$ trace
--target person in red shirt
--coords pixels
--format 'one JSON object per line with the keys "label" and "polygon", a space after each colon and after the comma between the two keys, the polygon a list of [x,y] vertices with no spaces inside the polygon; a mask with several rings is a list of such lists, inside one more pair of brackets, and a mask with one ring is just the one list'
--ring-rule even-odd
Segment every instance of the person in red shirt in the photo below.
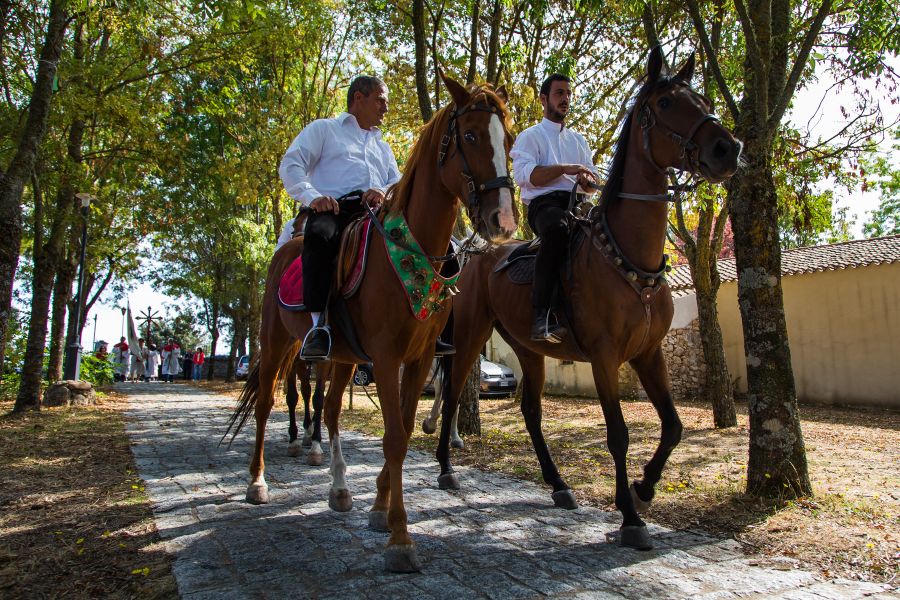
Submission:
{"label": "person in red shirt", "polygon": [[202,348],[198,347],[193,355],[193,374],[192,379],[195,381],[200,381],[202,372],[202,367],[205,361],[205,356]]}

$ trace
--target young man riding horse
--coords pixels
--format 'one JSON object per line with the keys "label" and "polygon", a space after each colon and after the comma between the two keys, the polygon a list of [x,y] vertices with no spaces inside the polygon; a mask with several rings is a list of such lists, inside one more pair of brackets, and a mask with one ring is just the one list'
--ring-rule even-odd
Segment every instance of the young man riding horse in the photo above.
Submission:
{"label": "young man riding horse", "polygon": [[[319,119],[309,124],[297,135],[282,159],[279,171],[287,193],[298,202],[312,210],[305,225],[305,241],[302,255],[304,304],[311,313],[313,326],[301,349],[301,356],[308,360],[328,359],[331,342],[329,328],[319,320],[326,308],[334,276],[334,265],[342,231],[352,220],[365,211],[364,203],[377,208],[384,200],[388,187],[399,181],[400,175],[396,160],[390,146],[384,142],[379,128],[388,110],[388,91],[384,82],[375,76],[359,76],[352,81],[347,95],[347,111],[332,119]],[[436,353],[443,353],[453,349],[438,340]]]}
{"label": "young man riding horse", "polygon": [[572,95],[569,78],[560,74],[552,74],[543,83],[540,90],[540,99],[543,109],[543,121],[519,133],[510,154],[513,162],[513,178],[521,191],[521,199],[527,207],[528,223],[542,241],[535,263],[535,278],[532,296],[533,312],[531,340],[560,343],[568,331],[559,323],[554,312],[553,297],[558,281],[559,266],[564,263],[569,240],[569,229],[566,215],[573,185],[577,180],[583,193],[592,193],[592,186],[596,184],[596,171],[593,165],[592,154],[583,136],[565,127],[564,120],[568,114]]}

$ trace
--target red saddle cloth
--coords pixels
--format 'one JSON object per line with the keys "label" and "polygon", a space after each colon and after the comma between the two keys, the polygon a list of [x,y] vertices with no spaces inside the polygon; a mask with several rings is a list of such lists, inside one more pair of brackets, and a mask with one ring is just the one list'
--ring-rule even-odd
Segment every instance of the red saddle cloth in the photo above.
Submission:
{"label": "red saddle cloth", "polygon": [[[306,311],[303,295],[303,273],[302,256],[298,256],[285,271],[280,279],[278,291],[278,299],[281,306],[290,311]],[[343,281],[339,281],[342,295],[347,298],[353,295],[358,288],[365,271],[371,234],[371,221],[367,218],[362,225],[361,241],[355,251],[352,264]]]}

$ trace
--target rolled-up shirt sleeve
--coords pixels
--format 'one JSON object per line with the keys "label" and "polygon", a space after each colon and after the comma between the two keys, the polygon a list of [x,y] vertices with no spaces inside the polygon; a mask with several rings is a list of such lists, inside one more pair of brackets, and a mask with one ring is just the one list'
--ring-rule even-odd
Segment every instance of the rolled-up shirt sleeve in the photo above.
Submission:
{"label": "rolled-up shirt sleeve", "polygon": [[522,191],[530,190],[533,186],[531,182],[531,176],[533,171],[538,165],[539,149],[533,141],[529,131],[525,131],[518,136],[510,152],[513,168],[513,177],[515,182]]}
{"label": "rolled-up shirt sleeve", "polygon": [[326,131],[320,122],[314,121],[301,131],[294,140],[286,152],[280,164],[279,173],[286,191],[294,200],[308,206],[318,197],[322,195],[313,185],[311,181],[310,172],[320,158],[325,140]]}

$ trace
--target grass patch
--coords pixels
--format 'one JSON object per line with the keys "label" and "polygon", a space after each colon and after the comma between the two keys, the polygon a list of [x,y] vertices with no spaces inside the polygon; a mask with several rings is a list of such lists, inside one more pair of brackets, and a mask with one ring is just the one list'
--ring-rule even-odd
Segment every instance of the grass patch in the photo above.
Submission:
{"label": "grass patch", "polygon": [[171,572],[171,561],[159,544],[148,497],[133,462],[121,412],[126,400],[113,392],[102,395],[98,406],[74,408],[60,407],[12,416],[12,402],[0,402],[0,583],[0,595],[7,597],[55,597],[164,598],[177,597],[177,587]]}

